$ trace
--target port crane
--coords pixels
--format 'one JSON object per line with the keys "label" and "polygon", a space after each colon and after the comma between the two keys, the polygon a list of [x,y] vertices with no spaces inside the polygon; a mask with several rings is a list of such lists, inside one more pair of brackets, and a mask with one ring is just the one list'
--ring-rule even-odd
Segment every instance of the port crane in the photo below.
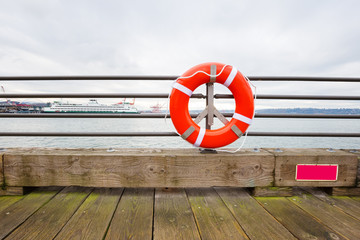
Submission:
{"label": "port crane", "polygon": [[[5,95],[5,90],[3,86],[1,86],[2,91]],[[9,100],[5,98],[7,102]]]}
{"label": "port crane", "polygon": [[149,107],[153,110],[150,111],[153,113],[159,113],[161,112],[161,108],[163,108],[166,103],[162,104],[162,105],[159,103],[158,103],[155,105]]}
{"label": "port crane", "polygon": [[[1,84],[1,89],[4,94],[6,93],[5,90],[5,89]],[[6,98],[5,97],[6,101],[7,102],[9,103],[10,101]]]}

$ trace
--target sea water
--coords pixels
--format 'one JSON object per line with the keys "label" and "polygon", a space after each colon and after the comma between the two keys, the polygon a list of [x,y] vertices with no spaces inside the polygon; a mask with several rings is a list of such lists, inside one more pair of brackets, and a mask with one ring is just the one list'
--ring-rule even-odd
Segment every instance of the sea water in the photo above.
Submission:
{"label": "sea water", "polygon": [[[165,119],[115,118],[108,118],[104,119],[98,118],[67,118],[63,119],[49,118],[0,118],[0,132],[101,132],[164,132],[175,131],[170,119],[164,120]],[[0,148],[21,147],[49,147],[72,148],[187,148],[192,146],[180,137],[174,137],[0,137]],[[253,123],[249,130],[253,132],[327,132],[331,133],[340,132],[345,132],[349,133],[360,132],[360,127],[359,120],[351,119],[271,119],[257,118]],[[248,136],[244,144],[244,148],[335,148],[333,149],[345,148],[349,149],[360,148],[360,138],[308,137],[262,137]],[[244,140],[244,136],[227,147],[238,148]],[[221,123],[216,121],[214,127],[220,127]]]}

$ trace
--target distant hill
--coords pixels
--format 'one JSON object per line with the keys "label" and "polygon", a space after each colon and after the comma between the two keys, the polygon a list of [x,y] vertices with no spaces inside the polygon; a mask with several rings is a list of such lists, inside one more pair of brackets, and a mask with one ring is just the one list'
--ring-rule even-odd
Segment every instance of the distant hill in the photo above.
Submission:
{"label": "distant hill", "polygon": [[360,108],[339,108],[335,109],[319,108],[277,108],[275,109],[260,109],[255,111],[258,113],[267,113],[296,114],[360,114]]}

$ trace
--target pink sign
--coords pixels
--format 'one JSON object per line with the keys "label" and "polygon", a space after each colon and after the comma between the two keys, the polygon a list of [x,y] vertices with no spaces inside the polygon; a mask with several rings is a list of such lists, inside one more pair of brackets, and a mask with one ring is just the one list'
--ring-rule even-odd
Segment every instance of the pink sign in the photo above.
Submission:
{"label": "pink sign", "polygon": [[298,164],[296,167],[296,175],[295,179],[298,181],[335,181],[337,180],[338,172],[338,165],[336,164]]}

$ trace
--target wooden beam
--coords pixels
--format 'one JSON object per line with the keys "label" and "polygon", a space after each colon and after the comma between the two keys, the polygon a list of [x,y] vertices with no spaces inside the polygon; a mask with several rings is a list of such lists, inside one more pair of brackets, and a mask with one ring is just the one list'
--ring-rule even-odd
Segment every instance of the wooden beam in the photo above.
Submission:
{"label": "wooden beam", "polygon": [[4,188],[4,174],[3,163],[4,165],[3,160],[3,152],[0,152],[0,189]]}
{"label": "wooden beam", "polygon": [[336,196],[360,196],[360,187],[351,188],[347,188],[343,187],[342,188],[338,187],[334,188],[332,188],[331,195]]}
{"label": "wooden beam", "polygon": [[[273,149],[266,149],[275,155],[275,186],[308,186],[325,187],[348,186],[355,186],[358,164],[358,160],[355,155],[341,150],[329,151],[325,149],[284,149],[280,152]],[[338,164],[338,176],[337,181],[298,181],[295,179],[296,167],[297,164]]]}
{"label": "wooden beam", "polygon": [[358,157],[358,164],[357,179],[357,187],[359,187],[360,189],[360,149],[350,149],[352,150],[347,149],[345,150],[343,151],[345,151],[355,155]]}
{"label": "wooden beam", "polygon": [[293,191],[292,187],[256,187],[252,189],[251,190],[251,194],[255,197],[286,197],[291,196],[293,195]]}
{"label": "wooden beam", "polygon": [[12,196],[23,195],[24,193],[24,188],[22,187],[17,187],[5,186],[7,187],[0,188],[0,196]]}
{"label": "wooden beam", "polygon": [[19,149],[18,151],[6,152],[4,159],[6,181],[9,186],[69,186],[73,185],[95,187],[200,187],[223,186],[253,187],[258,186],[269,186],[273,184],[274,159],[273,155],[263,150],[256,152],[249,150],[243,150],[237,153],[202,154],[196,149],[120,149],[113,152],[108,152],[104,149],[35,149],[27,151]]}

